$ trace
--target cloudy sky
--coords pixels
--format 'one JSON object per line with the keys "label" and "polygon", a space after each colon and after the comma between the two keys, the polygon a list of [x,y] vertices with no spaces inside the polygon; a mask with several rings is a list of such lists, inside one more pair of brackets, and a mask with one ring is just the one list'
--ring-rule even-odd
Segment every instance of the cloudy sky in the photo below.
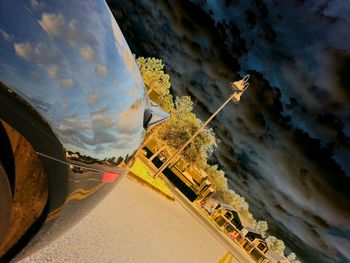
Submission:
{"label": "cloudy sky", "polygon": [[130,2],[111,0],[109,4],[132,50],[136,55],[162,58],[171,77],[172,89],[175,95],[191,95],[195,103],[195,111],[204,120],[230,95],[229,83],[242,77],[247,73],[251,74],[250,86],[239,105],[228,105],[212,125],[221,143],[212,161],[218,161],[225,170],[232,188],[247,198],[256,218],[269,221],[270,234],[278,237],[305,262],[350,262],[350,81],[349,75],[350,65],[350,5],[344,1],[268,1],[264,0],[238,1],[233,0],[173,1],[161,0],[156,2],[143,0]]}
{"label": "cloudy sky", "polygon": [[143,115],[147,102],[145,98],[145,89],[132,54],[114,18],[106,7],[105,2],[93,1],[74,2],[26,0],[0,3],[0,14],[2,18],[0,24],[0,78],[32,105],[48,120],[53,130],[63,143],[66,149],[99,159],[130,156],[139,146],[144,136]]}

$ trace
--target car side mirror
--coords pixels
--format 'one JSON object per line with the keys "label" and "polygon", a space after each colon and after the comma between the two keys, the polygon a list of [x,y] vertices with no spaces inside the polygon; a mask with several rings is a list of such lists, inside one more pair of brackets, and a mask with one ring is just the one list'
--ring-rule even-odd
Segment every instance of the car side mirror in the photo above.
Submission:
{"label": "car side mirror", "polygon": [[145,110],[144,115],[144,122],[143,126],[146,130],[153,126],[157,125],[169,119],[170,115],[161,108],[156,104],[153,102],[151,102],[151,106]]}

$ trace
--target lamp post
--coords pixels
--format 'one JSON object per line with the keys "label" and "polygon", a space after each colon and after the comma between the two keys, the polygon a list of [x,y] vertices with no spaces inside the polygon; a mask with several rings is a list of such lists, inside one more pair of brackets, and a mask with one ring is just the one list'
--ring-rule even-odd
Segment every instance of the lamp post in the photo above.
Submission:
{"label": "lamp post", "polygon": [[242,79],[238,81],[231,83],[231,87],[233,91],[233,93],[209,118],[181,147],[171,156],[166,160],[166,161],[158,170],[154,175],[153,178],[155,178],[162,173],[173,160],[190,144],[193,140],[209,123],[231,100],[236,104],[238,104],[240,100],[240,98],[244,91],[248,88],[249,84],[248,82],[250,75],[248,74]]}

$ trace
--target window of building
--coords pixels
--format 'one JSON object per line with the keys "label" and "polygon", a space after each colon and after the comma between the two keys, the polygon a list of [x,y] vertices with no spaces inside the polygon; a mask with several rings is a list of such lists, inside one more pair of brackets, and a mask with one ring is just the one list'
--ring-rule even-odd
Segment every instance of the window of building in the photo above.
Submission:
{"label": "window of building", "polygon": [[233,215],[232,217],[232,213],[227,211],[225,214],[225,217],[230,220],[231,218],[232,220]]}
{"label": "window of building", "polygon": [[247,251],[249,251],[252,247],[247,241],[243,246],[243,248]]}
{"label": "window of building", "polygon": [[258,248],[262,251],[266,248],[265,244],[261,243],[258,245]]}
{"label": "window of building", "polygon": [[217,216],[219,217],[215,218],[215,222],[220,226],[223,226],[226,222],[222,216]]}
{"label": "window of building", "polygon": [[202,190],[201,192],[203,192],[208,189],[209,186],[207,184]]}
{"label": "window of building", "polygon": [[250,252],[252,253],[250,253],[254,260],[258,262],[262,262],[263,258],[263,256],[255,249],[254,249]]}
{"label": "window of building", "polygon": [[227,232],[233,232],[234,231],[234,227],[230,224],[227,224],[226,229]]}

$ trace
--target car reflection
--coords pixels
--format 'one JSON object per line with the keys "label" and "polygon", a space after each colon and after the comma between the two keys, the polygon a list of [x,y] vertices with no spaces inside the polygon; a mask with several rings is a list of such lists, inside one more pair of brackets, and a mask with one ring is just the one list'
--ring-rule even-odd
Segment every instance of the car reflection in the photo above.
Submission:
{"label": "car reflection", "polygon": [[[63,3],[59,1],[42,2],[36,1],[10,1],[0,3],[0,15],[9,19],[1,19],[0,30],[0,78],[18,94],[38,110],[48,120],[58,138],[64,143],[64,148],[71,152],[79,152],[83,156],[89,156],[96,160],[108,160],[117,159],[109,163],[120,163],[131,156],[136,150],[144,135],[143,122],[143,113],[149,103],[145,98],[144,86],[131,53],[119,28],[111,14],[101,15],[101,11],[105,12],[100,3],[87,1],[79,2],[70,1]],[[6,16],[7,13],[21,14],[17,16]],[[90,17],[86,17],[84,10],[88,12]]]}

